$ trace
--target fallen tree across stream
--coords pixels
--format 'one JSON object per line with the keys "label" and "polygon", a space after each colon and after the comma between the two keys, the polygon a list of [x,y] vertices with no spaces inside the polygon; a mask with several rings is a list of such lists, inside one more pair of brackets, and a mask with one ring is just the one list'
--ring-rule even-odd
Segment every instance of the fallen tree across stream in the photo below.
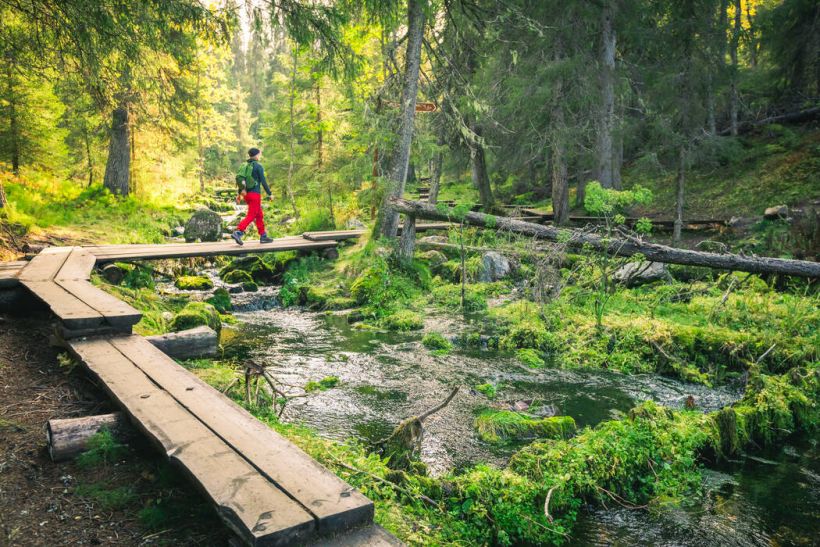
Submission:
{"label": "fallen tree across stream", "polygon": [[755,257],[732,254],[720,254],[683,249],[647,242],[635,237],[627,236],[606,238],[599,235],[578,230],[541,225],[503,217],[474,212],[456,213],[453,208],[441,208],[422,202],[394,198],[389,201],[395,210],[412,218],[435,220],[457,222],[480,227],[500,230],[541,239],[564,243],[571,248],[581,249],[586,246],[600,252],[627,257],[641,254],[648,261],[748,272],[759,274],[777,274],[820,279],[820,263],[808,261],[763,257]]}

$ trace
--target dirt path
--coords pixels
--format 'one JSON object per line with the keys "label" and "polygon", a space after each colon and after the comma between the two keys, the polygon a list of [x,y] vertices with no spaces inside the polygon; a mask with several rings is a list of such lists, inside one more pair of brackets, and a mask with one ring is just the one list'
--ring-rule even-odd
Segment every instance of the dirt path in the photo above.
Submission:
{"label": "dirt path", "polygon": [[0,546],[13,545],[226,545],[229,535],[214,512],[180,475],[137,436],[114,462],[82,466],[76,462],[52,463],[45,449],[44,423],[49,419],[103,413],[112,410],[101,391],[88,380],[81,369],[59,364],[59,350],[48,346],[49,321],[47,317],[13,317],[0,315]]}

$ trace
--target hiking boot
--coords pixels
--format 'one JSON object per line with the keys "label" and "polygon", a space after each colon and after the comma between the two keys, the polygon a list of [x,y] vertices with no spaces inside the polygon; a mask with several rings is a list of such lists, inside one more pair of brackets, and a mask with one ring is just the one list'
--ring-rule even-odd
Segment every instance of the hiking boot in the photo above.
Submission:
{"label": "hiking boot", "polygon": [[260,236],[260,243],[263,244],[269,243],[273,242],[273,239],[272,239],[265,234],[265,235]]}
{"label": "hiking boot", "polygon": [[241,231],[237,230],[231,234],[231,237],[235,240],[238,245],[243,245],[242,236],[245,234]]}

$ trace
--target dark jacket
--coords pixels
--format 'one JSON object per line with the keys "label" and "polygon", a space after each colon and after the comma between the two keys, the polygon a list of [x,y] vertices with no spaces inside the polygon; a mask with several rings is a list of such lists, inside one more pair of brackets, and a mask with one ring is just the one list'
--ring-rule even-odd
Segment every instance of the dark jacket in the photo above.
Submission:
{"label": "dark jacket", "polygon": [[253,160],[247,160],[250,162],[254,162],[252,173],[252,177],[259,183],[257,186],[252,189],[248,190],[249,193],[260,193],[260,186],[264,188],[268,196],[272,194],[265,177],[264,170],[260,163]]}

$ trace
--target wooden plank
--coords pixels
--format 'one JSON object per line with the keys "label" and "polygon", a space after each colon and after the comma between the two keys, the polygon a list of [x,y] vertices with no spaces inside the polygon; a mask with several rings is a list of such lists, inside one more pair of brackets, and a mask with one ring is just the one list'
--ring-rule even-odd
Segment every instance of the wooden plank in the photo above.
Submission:
{"label": "wooden plank", "polygon": [[271,482],[261,475],[240,455],[228,446],[163,390],[159,388],[105,338],[69,342],[72,351],[104,385],[111,396],[136,424],[172,461],[180,466],[217,507],[217,511],[222,520],[250,545],[285,545],[303,541],[315,532],[316,526],[312,516]]}
{"label": "wooden plank", "polygon": [[89,281],[91,272],[95,266],[96,259],[92,253],[80,247],[75,247],[61,268],[54,277],[58,280],[82,280]]}
{"label": "wooden plank", "polygon": [[110,342],[130,359],[149,377],[229,445],[244,456],[261,472],[300,503],[317,518],[320,533],[331,533],[372,523],[374,508],[372,502],[329,471],[289,441],[260,422],[245,410],[176,363],[140,336],[113,337]]}
{"label": "wooden plank", "polygon": [[104,318],[105,322],[115,328],[130,328],[141,320],[142,314],[134,308],[110,294],[94,286],[90,282],[83,280],[56,280],[57,284],[97,312]]}
{"label": "wooden plank", "polygon": [[41,300],[49,306],[52,311],[63,323],[68,329],[92,329],[97,328],[105,324],[103,316],[97,311],[52,281],[34,281],[20,280],[24,285]]}
{"label": "wooden plank", "polygon": [[42,251],[36,256],[24,267],[19,276],[21,281],[49,281],[56,275],[67,259],[73,248],[71,247],[49,247]]}
{"label": "wooden plank", "polygon": [[192,244],[166,249],[164,245],[157,245],[147,250],[136,252],[128,250],[116,250],[109,252],[104,251],[96,252],[92,249],[99,262],[119,260],[125,261],[130,260],[144,260],[170,258],[203,257],[213,256],[255,254],[293,250],[317,250],[335,246],[336,242],[331,240],[318,242],[308,241],[300,237],[299,240],[290,240],[280,243],[261,244],[257,242],[248,242],[241,246],[234,243],[220,243],[216,246],[204,248],[197,248]]}

